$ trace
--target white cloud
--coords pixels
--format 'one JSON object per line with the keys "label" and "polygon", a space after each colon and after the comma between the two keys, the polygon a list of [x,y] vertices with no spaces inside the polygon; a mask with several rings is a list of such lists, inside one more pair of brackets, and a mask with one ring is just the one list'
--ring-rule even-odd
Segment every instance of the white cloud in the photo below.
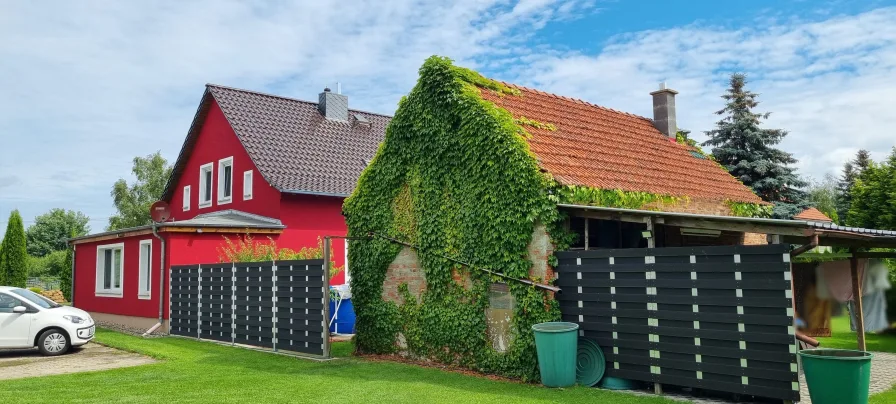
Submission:
{"label": "white cloud", "polygon": [[566,18],[580,6],[574,1],[537,0],[513,6],[502,0],[462,0],[451,3],[425,0],[265,3],[209,0],[189,2],[114,2],[108,1],[0,2],[0,138],[4,147],[0,148],[0,225],[10,209],[20,208],[26,221],[52,207],[78,208],[93,217],[92,229],[101,230],[112,209],[109,191],[116,178],[129,176],[132,157],[160,150],[171,160],[175,159],[206,82],[210,82],[315,100],[322,87],[341,81],[353,107],[391,113],[400,97],[413,86],[420,63],[433,53],[449,56],[468,66],[477,67],[487,56],[517,45],[533,34],[531,24],[542,25],[554,18]]}
{"label": "white cloud", "polygon": [[712,113],[723,106],[720,96],[725,91],[727,75],[732,71],[746,72],[750,80],[749,88],[761,94],[759,110],[773,112],[766,126],[788,129],[790,134],[780,147],[796,155],[802,173],[821,179],[827,172],[837,174],[842,164],[861,148],[872,150],[874,158],[882,159],[896,142],[893,134],[896,120],[890,105],[896,89],[896,8],[885,8],[854,16],[833,17],[820,22],[766,21],[765,25],[736,29],[697,25],[627,34],[613,38],[596,54],[569,53],[534,57],[525,67],[513,71],[511,79],[538,88],[588,100],[606,106],[650,117],[652,113],[649,93],[663,80],[678,91],[677,106],[679,126],[696,132],[700,139],[718,118]]}
{"label": "white cloud", "polygon": [[506,79],[643,115],[651,114],[649,93],[663,79],[679,91],[679,125],[696,132],[711,128],[728,69],[746,71],[752,78],[752,89],[761,93],[762,109],[775,112],[769,124],[792,131],[782,147],[798,155],[803,171],[819,178],[861,147],[872,149],[878,159],[890,148],[895,117],[887,106],[896,86],[891,78],[896,62],[896,9],[881,9],[857,16],[835,17],[819,22],[772,19],[756,22],[747,30],[694,24],[677,28],[632,33],[612,38],[595,54],[570,53],[563,44],[551,44],[537,38],[538,30],[554,21],[565,21],[598,11],[594,0],[530,0],[512,4],[507,0],[461,0],[451,3],[431,0],[308,2],[175,1],[135,2],[57,1],[0,3],[0,226],[11,208],[20,208],[26,221],[54,206],[82,210],[93,218],[93,231],[102,230],[112,209],[109,191],[116,178],[129,176],[132,157],[160,150],[172,161],[179,150],[206,82],[210,82],[313,100],[323,87],[341,81],[352,107],[390,113],[400,97],[413,86],[421,62],[431,54],[440,54]]}

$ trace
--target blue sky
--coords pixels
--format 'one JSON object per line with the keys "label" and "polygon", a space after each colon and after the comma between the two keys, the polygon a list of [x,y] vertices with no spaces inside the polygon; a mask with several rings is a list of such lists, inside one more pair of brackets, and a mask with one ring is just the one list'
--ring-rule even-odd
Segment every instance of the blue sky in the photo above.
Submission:
{"label": "blue sky", "polygon": [[795,154],[800,172],[816,178],[833,173],[860,148],[870,149],[874,158],[883,158],[894,144],[892,102],[896,89],[896,1],[740,1],[460,0],[453,2],[431,0],[287,2],[245,2],[217,0],[139,2],[133,1],[0,1],[0,233],[11,210],[19,208],[28,226],[35,216],[56,207],[80,210],[90,216],[92,231],[102,231],[113,208],[109,192],[117,178],[129,179],[132,157],[160,150],[170,161],[176,157],[206,83],[210,82],[312,100],[322,88],[340,81],[352,107],[391,114],[399,98],[414,85],[417,68],[427,56],[439,53],[493,77],[645,116],[652,115],[649,93],[663,81],[678,91],[678,125],[699,135],[712,127],[727,74],[733,71],[747,72],[752,90],[760,92],[761,110],[774,112],[767,124],[791,131],[780,147]]}

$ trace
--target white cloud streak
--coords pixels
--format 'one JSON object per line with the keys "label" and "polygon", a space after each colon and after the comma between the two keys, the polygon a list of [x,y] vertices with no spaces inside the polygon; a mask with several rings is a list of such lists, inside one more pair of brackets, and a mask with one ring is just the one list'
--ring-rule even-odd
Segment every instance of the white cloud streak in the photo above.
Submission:
{"label": "white cloud streak", "polygon": [[91,216],[93,231],[102,230],[112,209],[109,191],[116,178],[129,177],[131,158],[160,150],[172,161],[179,150],[206,82],[210,82],[313,100],[323,87],[341,81],[353,107],[391,114],[399,98],[413,86],[419,66],[428,55],[441,54],[501,78],[647,116],[651,114],[649,93],[662,79],[681,92],[678,99],[679,125],[695,132],[710,129],[729,70],[745,71],[752,79],[752,89],[761,93],[762,109],[774,112],[768,125],[786,128],[792,133],[782,147],[797,154],[802,172],[820,177],[860,148],[872,149],[880,159],[892,144],[896,118],[887,107],[896,87],[892,75],[896,62],[896,9],[881,9],[855,16],[830,17],[821,22],[767,20],[742,30],[695,24],[671,29],[637,32],[612,38],[593,54],[569,52],[563,44],[550,44],[536,35],[545,25],[596,12],[594,0],[460,0],[452,3],[426,0],[387,1],[257,2],[206,0],[202,1],[116,2],[108,1],[0,2],[0,226],[11,208],[20,208],[26,221],[55,206],[81,210]]}

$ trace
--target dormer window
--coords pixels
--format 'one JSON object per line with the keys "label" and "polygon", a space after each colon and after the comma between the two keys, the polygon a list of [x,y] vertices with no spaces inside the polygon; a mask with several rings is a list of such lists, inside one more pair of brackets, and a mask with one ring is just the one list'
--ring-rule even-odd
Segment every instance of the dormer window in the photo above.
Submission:
{"label": "dormer window", "polygon": [[200,166],[200,172],[199,185],[200,189],[199,196],[199,208],[211,207],[212,203],[212,195],[213,173],[213,162]]}
{"label": "dormer window", "polygon": [[229,157],[218,161],[218,204],[224,204],[232,202],[233,180],[233,157]]}

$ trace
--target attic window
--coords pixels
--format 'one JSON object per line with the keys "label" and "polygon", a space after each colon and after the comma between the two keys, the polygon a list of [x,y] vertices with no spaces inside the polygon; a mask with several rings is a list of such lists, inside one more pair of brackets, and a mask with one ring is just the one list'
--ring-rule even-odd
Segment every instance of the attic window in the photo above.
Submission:
{"label": "attic window", "polygon": [[233,169],[233,157],[228,157],[218,161],[218,204],[223,204],[230,203],[232,200]]}
{"label": "attic window", "polygon": [[199,208],[208,207],[212,205],[212,195],[213,173],[213,163],[208,163],[201,166],[200,171],[199,186],[200,190],[199,195]]}

